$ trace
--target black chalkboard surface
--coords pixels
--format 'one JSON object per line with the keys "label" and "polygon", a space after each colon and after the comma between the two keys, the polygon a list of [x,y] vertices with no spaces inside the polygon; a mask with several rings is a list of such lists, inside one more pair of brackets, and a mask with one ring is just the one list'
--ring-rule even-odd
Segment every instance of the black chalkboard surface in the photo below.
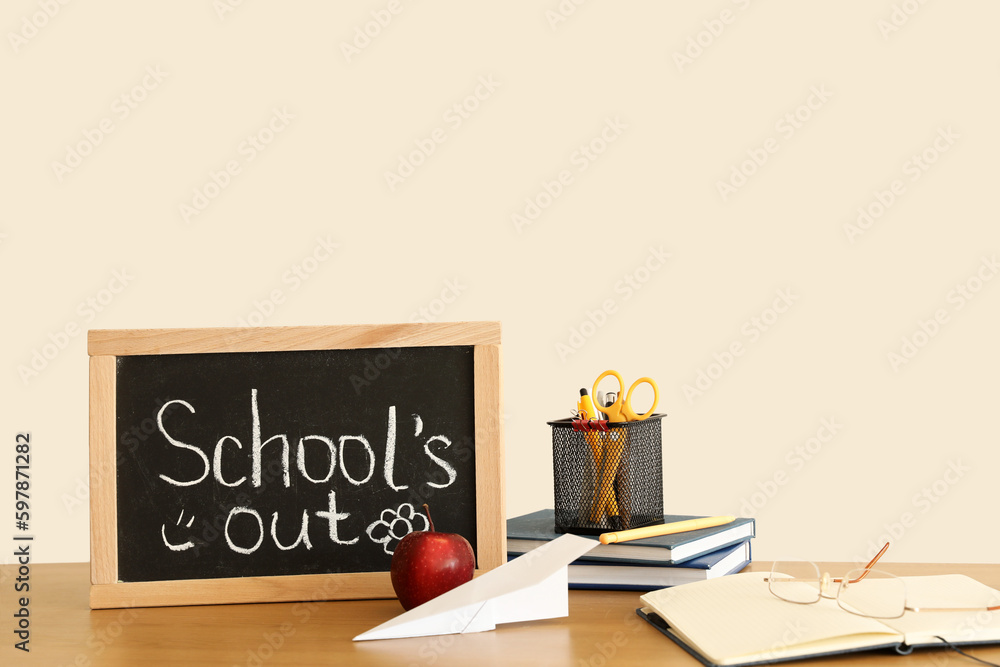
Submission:
{"label": "black chalkboard surface", "polygon": [[497,321],[253,328],[93,330],[88,333],[90,402],[91,608],[394,597],[389,572],[393,550],[407,533],[429,527],[423,503],[430,505],[436,530],[461,534],[473,545],[478,572],[506,563],[500,325]]}
{"label": "black chalkboard surface", "polygon": [[[118,525],[119,579],[124,582],[246,576],[387,571],[396,542],[411,529],[427,529],[422,502],[428,502],[438,530],[462,534],[476,548],[474,425],[472,346],[402,348],[387,350],[339,350],[119,357],[117,361]],[[151,417],[157,428],[147,435],[141,427]]]}

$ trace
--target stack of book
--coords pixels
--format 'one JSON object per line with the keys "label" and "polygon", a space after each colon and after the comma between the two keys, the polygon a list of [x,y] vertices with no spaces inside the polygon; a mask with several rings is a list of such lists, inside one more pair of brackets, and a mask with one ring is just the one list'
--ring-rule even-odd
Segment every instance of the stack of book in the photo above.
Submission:
{"label": "stack of book", "polygon": [[[750,540],[755,536],[755,523],[753,518],[737,518],[734,522],[711,528],[614,544],[600,544],[593,535],[596,546],[583,557],[569,565],[569,584],[572,588],[639,590],[651,590],[719,577],[740,571],[751,562]],[[561,536],[555,529],[554,510],[546,509],[507,520],[507,547],[508,559],[514,558]],[[693,516],[665,515],[665,523],[697,518]]]}

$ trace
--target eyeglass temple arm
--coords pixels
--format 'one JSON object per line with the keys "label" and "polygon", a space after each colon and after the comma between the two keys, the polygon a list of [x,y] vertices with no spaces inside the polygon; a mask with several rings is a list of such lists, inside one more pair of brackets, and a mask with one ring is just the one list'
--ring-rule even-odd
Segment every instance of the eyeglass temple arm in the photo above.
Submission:
{"label": "eyeglass temple arm", "polygon": [[[861,574],[857,578],[848,580],[849,585],[855,583],[865,578],[871,569],[885,553],[891,544],[887,541],[882,548],[863,569]],[[833,579],[834,582],[839,583],[844,580],[840,579]]]}
{"label": "eyeglass temple arm", "polygon": [[904,607],[908,611],[918,612],[939,611],[993,611],[1000,610],[1000,605],[985,607],[912,607],[908,605]]}

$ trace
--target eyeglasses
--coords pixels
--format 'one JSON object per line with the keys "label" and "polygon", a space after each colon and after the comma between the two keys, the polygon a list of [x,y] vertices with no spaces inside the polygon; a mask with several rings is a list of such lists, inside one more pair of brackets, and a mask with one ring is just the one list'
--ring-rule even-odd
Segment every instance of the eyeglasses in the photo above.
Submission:
{"label": "eyeglasses", "polygon": [[823,598],[835,599],[841,608],[856,615],[880,619],[900,618],[905,612],[942,611],[997,611],[1000,606],[950,607],[946,608],[916,607],[908,605],[905,581],[895,575],[872,569],[889,547],[888,542],[865,567],[850,571],[840,578],[832,578],[829,573],[821,573],[817,565],[811,562],[775,562],[767,579],[770,593],[782,600],[798,604],[813,604]]}

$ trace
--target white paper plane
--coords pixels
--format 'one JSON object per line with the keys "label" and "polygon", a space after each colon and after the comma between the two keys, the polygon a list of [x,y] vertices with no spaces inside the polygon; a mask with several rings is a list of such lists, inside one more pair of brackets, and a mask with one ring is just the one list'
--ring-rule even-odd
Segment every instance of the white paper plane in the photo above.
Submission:
{"label": "white paper plane", "polygon": [[566,533],[554,540],[392,619],[353,638],[357,641],[478,632],[495,629],[497,624],[568,616],[568,565],[597,545],[597,541]]}

